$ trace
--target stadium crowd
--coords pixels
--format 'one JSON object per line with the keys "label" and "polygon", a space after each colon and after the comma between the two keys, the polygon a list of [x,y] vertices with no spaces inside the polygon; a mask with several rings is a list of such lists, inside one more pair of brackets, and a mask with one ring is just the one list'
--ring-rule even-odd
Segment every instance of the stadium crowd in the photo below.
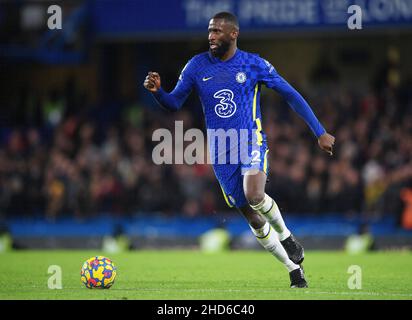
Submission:
{"label": "stadium crowd", "polygon": [[[106,212],[121,215],[134,214],[140,212],[158,212],[164,214],[183,213],[186,217],[228,211],[211,166],[207,164],[185,165],[155,165],[152,160],[152,150],[157,142],[152,142],[152,132],[158,128],[174,128],[174,120],[183,120],[185,130],[194,127],[203,128],[201,115],[193,113],[187,105],[177,113],[169,114],[153,106],[147,106],[143,103],[111,104],[107,107],[90,107],[85,97],[67,90],[63,92],[51,92],[46,99],[40,99],[28,90],[24,90],[7,116],[10,126],[1,130],[0,167],[0,211],[8,215],[45,213],[49,220],[68,213],[80,218]],[[365,213],[370,215],[399,214],[403,205],[400,195],[402,188],[412,186],[412,94],[408,83],[394,89],[389,86],[360,93],[334,86],[319,91],[303,92],[321,121],[336,138],[336,148],[332,157],[322,152],[306,124],[275,94],[262,93],[263,127],[268,137],[270,171],[267,192],[275,198],[283,211],[298,213],[316,213],[337,212],[347,214]]]}

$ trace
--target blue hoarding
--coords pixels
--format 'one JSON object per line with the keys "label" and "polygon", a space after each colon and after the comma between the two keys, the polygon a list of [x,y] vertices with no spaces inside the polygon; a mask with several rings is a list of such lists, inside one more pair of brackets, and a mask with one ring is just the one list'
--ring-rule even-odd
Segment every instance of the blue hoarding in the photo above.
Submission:
{"label": "blue hoarding", "polygon": [[347,9],[352,5],[357,5],[361,9],[362,29],[372,29],[383,26],[400,27],[412,27],[412,0],[170,0],[166,1],[158,0],[94,0],[92,4],[92,16],[93,24],[98,35],[106,36],[127,35],[185,34],[189,33],[206,32],[208,22],[211,16],[220,11],[230,11],[238,16],[242,31],[278,31],[294,29],[313,29],[326,30],[331,27],[346,30],[348,18],[352,15]]}

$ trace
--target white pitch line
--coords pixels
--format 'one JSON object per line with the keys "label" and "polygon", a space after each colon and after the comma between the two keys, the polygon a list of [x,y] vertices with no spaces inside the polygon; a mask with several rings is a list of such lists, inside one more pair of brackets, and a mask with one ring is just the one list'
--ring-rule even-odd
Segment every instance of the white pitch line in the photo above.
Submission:
{"label": "white pitch line", "polygon": [[[169,291],[192,292],[236,292],[243,293],[241,292],[272,293],[301,293],[319,295],[364,295],[371,296],[408,297],[412,298],[412,294],[406,293],[392,293],[382,292],[360,291],[344,291],[340,292],[334,291],[316,291],[293,289],[288,290],[264,289],[205,289],[183,288],[121,288],[117,289],[112,287],[110,291],[139,291],[154,292]],[[71,290],[84,290],[80,287],[63,287],[63,289],[57,291],[61,292],[66,289]],[[43,287],[33,286],[29,288],[43,289],[49,291],[49,289]],[[19,290],[25,289],[20,287]]]}

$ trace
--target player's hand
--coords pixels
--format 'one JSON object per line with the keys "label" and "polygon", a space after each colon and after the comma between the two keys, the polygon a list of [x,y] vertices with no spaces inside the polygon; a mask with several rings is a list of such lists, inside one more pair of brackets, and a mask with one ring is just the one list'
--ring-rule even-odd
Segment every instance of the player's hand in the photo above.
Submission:
{"label": "player's hand", "polygon": [[318,143],[321,149],[327,152],[328,154],[332,156],[333,154],[333,146],[335,141],[335,137],[327,133],[325,133],[318,138]]}
{"label": "player's hand", "polygon": [[160,75],[156,72],[149,72],[145,79],[143,86],[148,90],[154,93],[155,91],[156,93],[161,86],[161,82]]}

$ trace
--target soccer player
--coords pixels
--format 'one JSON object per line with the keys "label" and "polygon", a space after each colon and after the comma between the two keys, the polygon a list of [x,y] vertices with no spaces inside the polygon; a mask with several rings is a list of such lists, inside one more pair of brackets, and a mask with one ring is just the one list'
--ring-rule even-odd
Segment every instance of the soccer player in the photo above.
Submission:
{"label": "soccer player", "polygon": [[160,75],[156,72],[149,72],[143,84],[145,88],[151,92],[159,104],[167,110],[174,111],[179,110],[193,88],[198,93],[203,107],[207,129],[220,129],[236,131],[247,130],[248,142],[245,147],[240,145],[239,155],[248,154],[247,161],[234,162],[226,160],[233,150],[232,146],[223,152],[227,157],[225,162],[218,159],[222,154],[222,149],[210,154],[214,171],[222,189],[225,200],[229,206],[237,208],[246,218],[253,233],[261,245],[278,259],[288,269],[292,288],[305,288],[307,284],[301,264],[304,259],[304,249],[287,228],[275,200],[265,193],[268,169],[266,136],[262,130],[260,106],[260,89],[262,84],[277,91],[288,103],[290,107],[302,117],[318,140],[319,147],[331,155],[335,138],[326,132],[303,97],[285,80],[281,77],[270,63],[256,54],[248,53],[237,48],[237,39],[239,35],[239,25],[236,16],[227,12],[219,12],[210,20],[208,28],[209,51],[195,56],[184,67],[174,90],[168,94],[162,89]]}

